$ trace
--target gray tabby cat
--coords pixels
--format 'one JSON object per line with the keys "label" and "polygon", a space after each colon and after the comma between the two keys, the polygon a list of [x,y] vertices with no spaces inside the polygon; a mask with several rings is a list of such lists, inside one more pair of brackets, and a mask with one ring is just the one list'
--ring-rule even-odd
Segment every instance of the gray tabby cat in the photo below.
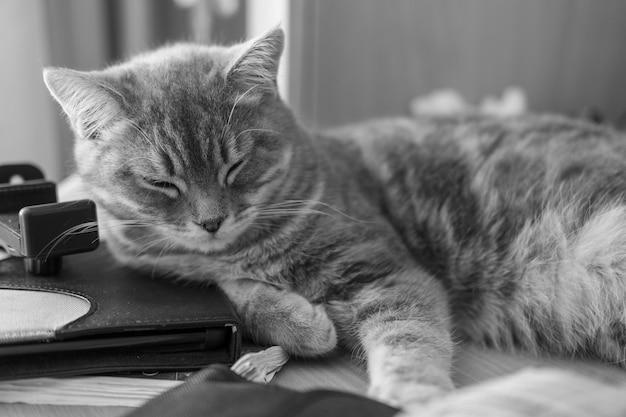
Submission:
{"label": "gray tabby cat", "polygon": [[284,35],[278,28],[251,42],[227,48],[182,44],[166,47],[101,71],[81,72],[64,69],[45,69],[45,83],[68,116],[76,136],[75,154],[79,174],[94,196],[110,248],[120,262],[138,268],[219,285],[232,300],[252,339],[262,344],[278,344],[297,356],[325,355],[341,345],[364,353],[370,377],[370,396],[389,403],[409,407],[451,390],[450,368],[455,340],[462,338],[504,349],[549,350],[565,354],[588,353],[624,365],[626,348],[626,138],[610,129],[556,117],[526,117],[501,120],[477,117],[400,119],[372,121],[323,133],[311,133],[303,129],[277,94],[276,76]]}

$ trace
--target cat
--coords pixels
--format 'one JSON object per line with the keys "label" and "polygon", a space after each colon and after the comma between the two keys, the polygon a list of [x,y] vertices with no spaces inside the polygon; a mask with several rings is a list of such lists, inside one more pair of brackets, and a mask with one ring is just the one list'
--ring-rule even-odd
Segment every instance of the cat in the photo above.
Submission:
{"label": "cat", "polygon": [[564,354],[585,353],[625,365],[626,342],[626,136],[611,129],[557,116],[486,117],[478,115],[381,119],[315,133],[302,127],[277,92],[276,77],[284,42],[283,30],[276,28],[248,42],[231,46],[169,45],[100,71],[82,72],[57,68],[44,69],[45,84],[64,110],[75,133],[76,171],[98,205],[102,230],[115,257],[124,265],[190,280],[215,283],[229,296],[249,335],[256,343],[279,345],[295,356],[322,356],[342,346],[360,353],[367,362],[371,398],[409,409],[452,391],[451,362],[456,342],[462,339],[503,349],[547,350]]}

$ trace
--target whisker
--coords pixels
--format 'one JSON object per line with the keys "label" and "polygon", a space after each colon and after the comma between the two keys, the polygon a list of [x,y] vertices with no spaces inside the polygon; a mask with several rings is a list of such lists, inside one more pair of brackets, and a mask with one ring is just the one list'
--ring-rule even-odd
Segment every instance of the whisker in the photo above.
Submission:
{"label": "whisker", "polygon": [[41,257],[47,250],[47,255],[45,255],[45,260],[48,260],[49,256],[51,255],[53,250],[67,238],[73,235],[76,235],[84,233],[88,233],[96,230],[97,223],[93,221],[89,222],[85,222],[74,226],[70,228],[59,234],[48,242],[40,251],[35,257]]}
{"label": "whisker", "polygon": [[279,134],[281,133],[267,129],[256,128],[252,128],[250,129],[246,129],[240,132],[234,137],[233,141],[236,141],[242,134],[253,131],[260,131],[269,133],[277,135],[281,135]]}
{"label": "whisker", "polygon": [[266,230],[271,228],[275,224],[267,223],[263,223],[255,222],[248,225],[247,228],[253,228]]}
{"label": "whisker", "polygon": [[152,234],[143,235],[138,237],[134,239],[129,239],[132,241],[136,243],[141,244],[140,240],[145,240],[150,239],[154,237],[160,236],[164,236],[163,235],[162,233],[150,233]]}
{"label": "whisker", "polygon": [[161,258],[165,253],[165,252],[173,247],[174,243],[170,241],[167,245],[165,245],[157,257],[153,265],[152,274],[152,278],[154,278],[155,277],[156,269],[158,263]]}
{"label": "whisker", "polygon": [[131,158],[127,160],[123,163],[120,166],[120,168],[124,167],[125,165],[137,160],[146,160],[152,162],[154,162],[154,159],[149,157],[143,156],[136,156],[138,157]]}
{"label": "whisker", "polygon": [[320,205],[332,210],[341,215],[351,220],[363,223],[371,224],[376,222],[363,220],[351,216],[334,206],[324,202],[317,200],[285,200],[287,201],[272,204],[272,206],[279,207],[284,205],[288,206],[294,204],[307,204]]}
{"label": "whisker", "polygon": [[143,247],[141,250],[136,253],[136,256],[139,256],[145,253],[153,247],[162,243],[169,240],[169,237],[164,237],[160,239],[157,239]]}
{"label": "whisker", "polygon": [[123,121],[127,123],[128,123],[129,126],[133,128],[148,145],[152,145],[149,137],[145,131],[134,121],[128,118],[124,118]]}
{"label": "whisker", "polygon": [[255,88],[256,88],[260,85],[256,84],[252,86],[242,94],[238,96],[229,114],[226,125],[230,125],[232,117],[234,113],[236,107],[241,100],[250,92]]}
{"label": "whisker", "polygon": [[165,222],[151,222],[132,220],[108,220],[104,221],[100,221],[98,225],[108,227],[117,226],[152,226],[165,224]]}
{"label": "whisker", "polygon": [[233,105],[229,113],[229,115],[227,121],[224,125],[221,132],[220,136],[220,140],[223,140],[226,128],[230,127],[233,114],[239,102],[251,91],[255,88],[259,86],[257,85],[253,85],[247,90],[242,94],[238,96]]}
{"label": "whisker", "polygon": [[98,230],[109,229],[115,227],[146,227],[153,226],[153,223],[148,223],[142,224],[135,221],[121,221],[107,222],[110,224],[103,224],[103,222],[97,222],[93,221],[91,222],[87,222],[76,225],[66,230],[49,241],[40,251],[37,256],[41,256],[47,251],[46,259],[49,257],[53,250],[67,238],[73,235],[88,233]]}
{"label": "whisker", "polygon": [[127,221],[106,221],[108,222],[103,222],[98,225],[99,230],[109,230],[120,227],[125,228],[147,228],[155,226],[164,225],[168,223],[162,222],[156,222],[148,223],[150,222]]}
{"label": "whisker", "polygon": [[333,214],[318,210],[306,208],[301,209],[285,209],[279,210],[281,209],[264,210],[259,212],[259,215],[263,215],[276,216],[284,215],[307,214],[317,214],[329,216]]}

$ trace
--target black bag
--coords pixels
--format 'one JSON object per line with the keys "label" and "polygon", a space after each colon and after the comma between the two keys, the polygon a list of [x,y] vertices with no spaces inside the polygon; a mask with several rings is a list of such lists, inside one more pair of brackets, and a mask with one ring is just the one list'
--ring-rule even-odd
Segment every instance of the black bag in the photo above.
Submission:
{"label": "black bag", "polygon": [[233,372],[225,365],[215,364],[193,375],[184,383],[154,398],[141,407],[126,415],[126,417],[259,417],[389,417],[395,415],[399,410],[373,400],[353,394],[327,390],[317,390],[306,392],[298,392],[277,386],[248,382]]}

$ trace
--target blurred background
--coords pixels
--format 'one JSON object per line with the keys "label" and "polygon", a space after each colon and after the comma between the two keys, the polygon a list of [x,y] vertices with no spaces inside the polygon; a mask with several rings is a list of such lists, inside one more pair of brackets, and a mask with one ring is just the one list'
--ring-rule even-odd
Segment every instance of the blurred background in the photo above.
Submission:
{"label": "blurred background", "polygon": [[279,80],[281,94],[308,127],[323,127],[379,116],[409,114],[415,110],[416,99],[445,88],[470,105],[479,105],[486,97],[502,95],[510,86],[522,93],[524,107],[533,112],[548,112],[591,117],[620,125],[626,118],[626,0],[217,0],[1,0],[0,5],[0,46],[2,53],[0,68],[0,163],[31,161],[42,167],[50,179],[59,180],[72,171],[72,137],[60,109],[49,96],[41,78],[41,67],[53,65],[85,70],[97,69],[163,43],[184,40],[232,44],[281,23],[287,34],[288,44]]}

